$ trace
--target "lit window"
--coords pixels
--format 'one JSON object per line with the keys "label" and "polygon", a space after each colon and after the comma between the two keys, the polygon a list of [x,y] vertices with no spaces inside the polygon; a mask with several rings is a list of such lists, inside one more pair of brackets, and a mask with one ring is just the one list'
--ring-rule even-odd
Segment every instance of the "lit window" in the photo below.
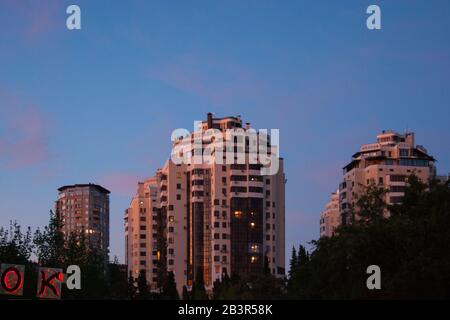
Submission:
{"label": "lit window", "polygon": [[242,211],[236,211],[235,210],[234,215],[236,218],[240,218],[242,214]]}

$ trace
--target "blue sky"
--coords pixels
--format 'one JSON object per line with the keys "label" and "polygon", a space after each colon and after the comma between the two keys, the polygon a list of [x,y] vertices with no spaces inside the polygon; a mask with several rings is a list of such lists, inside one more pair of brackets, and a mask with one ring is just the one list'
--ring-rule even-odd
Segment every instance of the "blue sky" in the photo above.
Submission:
{"label": "blue sky", "polygon": [[[192,128],[194,120],[203,120],[208,112],[214,112],[217,116],[240,115],[256,128],[280,128],[281,154],[285,159],[287,181],[286,202],[287,248],[318,238],[320,213],[330,194],[338,185],[343,167],[361,144],[374,141],[376,134],[384,129],[416,131],[417,143],[425,145],[438,160],[438,172],[450,173],[450,129],[449,123],[450,73],[450,1],[440,1],[208,1],[28,1],[0,0],[0,225],[7,225],[10,220],[34,227],[45,225],[57,194],[57,188],[64,184],[95,182],[111,189],[111,253],[124,260],[123,213],[133,195],[137,181],[153,174],[170,154],[170,134],[174,128]],[[82,9],[82,31],[68,31],[65,26],[66,6],[77,3]],[[382,30],[370,32],[366,27],[366,6],[376,3],[382,9]]]}

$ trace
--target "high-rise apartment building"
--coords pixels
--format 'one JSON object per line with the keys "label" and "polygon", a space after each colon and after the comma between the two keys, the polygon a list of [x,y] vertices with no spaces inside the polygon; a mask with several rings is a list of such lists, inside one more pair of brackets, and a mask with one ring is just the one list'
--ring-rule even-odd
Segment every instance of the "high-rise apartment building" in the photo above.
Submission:
{"label": "high-rise apartment building", "polygon": [[55,206],[56,216],[62,223],[62,231],[67,239],[72,233],[78,233],[83,232],[90,245],[101,253],[107,262],[109,251],[109,197],[110,191],[99,185],[93,184],[76,184],[61,187],[58,189],[59,193]]}
{"label": "high-rise apartment building", "polygon": [[[157,288],[164,274],[170,271],[174,273],[178,289],[181,293],[183,285],[190,287],[200,271],[203,276],[206,288],[210,290],[215,280],[220,278],[225,274],[237,274],[262,273],[265,268],[278,277],[285,277],[285,178],[282,158],[278,158],[278,170],[275,174],[264,175],[261,170],[262,164],[254,162],[248,147],[253,142],[246,139],[241,144],[233,147],[229,150],[236,161],[232,163],[209,162],[174,163],[172,159],[168,160],[162,168],[158,169],[155,176],[138,185],[138,191],[125,213],[126,254],[129,271],[136,277],[143,269],[152,288]],[[234,139],[229,130],[236,129],[246,133],[251,131],[248,123],[244,128],[240,117],[213,118],[212,114],[208,114],[208,119],[199,123],[197,130],[184,137],[184,141],[190,141],[200,136],[200,144],[194,144],[180,152],[192,156],[197,148],[203,152],[208,148],[215,157],[222,157],[215,148],[222,148],[218,141]],[[181,141],[174,141],[174,150],[180,146]],[[270,143],[269,154],[277,151]]]}
{"label": "high-rise apartment building", "polygon": [[[362,145],[359,151],[352,156],[352,161],[342,169],[344,174],[343,181],[340,185],[339,190],[339,198],[341,222],[345,224],[350,221],[349,212],[350,208],[355,207],[357,196],[363,191],[365,187],[373,183],[388,190],[385,196],[386,203],[391,204],[400,203],[404,195],[404,191],[407,181],[407,177],[414,173],[421,181],[426,182],[431,178],[436,176],[435,159],[429,155],[427,151],[423,146],[415,145],[415,140],[414,133],[409,132],[404,134],[400,134],[392,131],[384,131],[377,136],[377,142],[369,144]],[[385,215],[389,215],[388,211]]]}
{"label": "high-rise apartment building", "polygon": [[339,190],[335,191],[331,195],[330,201],[326,204],[325,209],[321,214],[320,219],[320,237],[331,237],[333,234],[335,229],[339,226],[340,222],[339,205]]}

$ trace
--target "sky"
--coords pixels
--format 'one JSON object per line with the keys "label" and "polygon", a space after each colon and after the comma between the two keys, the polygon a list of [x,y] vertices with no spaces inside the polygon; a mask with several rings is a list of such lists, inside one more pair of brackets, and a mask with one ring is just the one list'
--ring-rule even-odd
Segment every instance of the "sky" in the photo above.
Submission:
{"label": "sky", "polygon": [[[124,262],[123,214],[135,192],[136,182],[152,175],[170,155],[170,133],[177,128],[193,129],[193,121],[206,119],[206,112],[213,112],[217,117],[240,115],[256,129],[280,129],[280,154],[285,159],[286,187],[286,251],[289,258],[291,248],[319,238],[319,214],[342,178],[342,169],[362,144],[374,142],[380,130],[415,131],[417,143],[424,145],[437,160],[438,173],[450,173],[450,4],[449,0],[345,1],[244,1],[166,1],[0,0],[0,226],[7,226],[11,219],[34,229],[46,224],[60,186],[78,183],[98,183],[111,190],[111,255]],[[81,7],[82,29],[69,31],[66,27],[66,9],[72,3]],[[366,9],[372,3],[381,7],[381,30],[368,30]]]}

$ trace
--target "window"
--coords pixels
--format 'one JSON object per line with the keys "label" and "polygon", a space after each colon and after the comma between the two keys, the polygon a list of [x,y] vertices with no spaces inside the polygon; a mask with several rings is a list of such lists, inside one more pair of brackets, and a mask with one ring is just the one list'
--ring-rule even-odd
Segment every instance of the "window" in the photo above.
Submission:
{"label": "window", "polygon": [[181,195],[179,194],[177,194],[176,197],[177,200],[181,200]]}
{"label": "window", "polygon": [[245,187],[231,187],[231,192],[245,192],[243,193],[247,192],[247,188]]}
{"label": "window", "polygon": [[247,181],[247,176],[241,175],[233,175],[230,177],[230,181]]}
{"label": "window", "polygon": [[181,184],[178,183],[176,186],[176,187],[178,190],[181,189]]}
{"label": "window", "polygon": [[408,157],[409,155],[409,150],[407,149],[399,149],[400,155],[400,157]]}
{"label": "window", "polygon": [[428,160],[420,159],[400,159],[400,165],[407,166],[425,167],[429,164]]}
{"label": "window", "polygon": [[389,191],[392,192],[405,192],[405,186],[390,186],[390,187]]}
{"label": "window", "polygon": [[406,180],[406,176],[404,175],[390,175],[390,181],[397,182],[404,182]]}
{"label": "window", "polygon": [[392,196],[394,197],[390,197],[390,202],[393,204],[397,204],[402,202],[403,198],[402,196]]}

